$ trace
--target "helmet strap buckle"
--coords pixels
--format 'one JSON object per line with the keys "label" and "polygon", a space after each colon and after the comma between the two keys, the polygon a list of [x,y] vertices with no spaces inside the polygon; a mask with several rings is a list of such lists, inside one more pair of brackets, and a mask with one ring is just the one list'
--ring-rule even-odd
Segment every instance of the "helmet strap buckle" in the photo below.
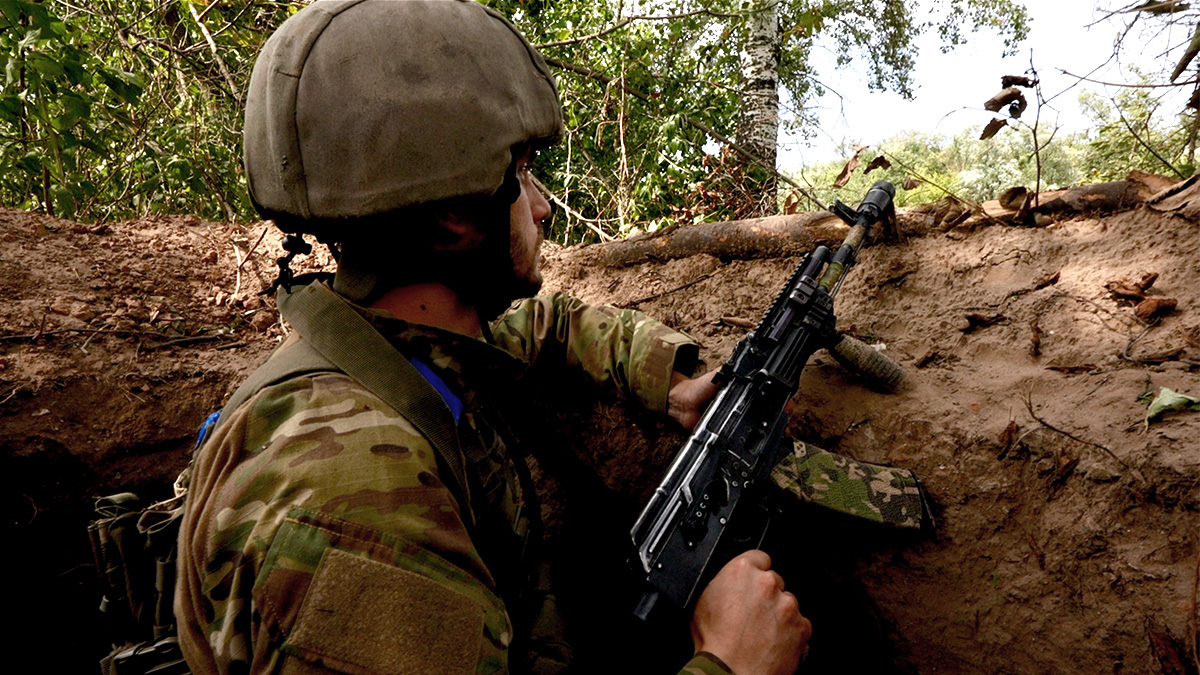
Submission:
{"label": "helmet strap buckle", "polygon": [[290,264],[297,254],[306,255],[312,253],[312,245],[304,240],[303,234],[288,234],[283,238],[282,247],[288,254],[277,259],[277,264],[279,268],[279,274],[270,287],[264,290],[260,295],[272,295],[281,285],[289,294],[296,277],[290,268]]}

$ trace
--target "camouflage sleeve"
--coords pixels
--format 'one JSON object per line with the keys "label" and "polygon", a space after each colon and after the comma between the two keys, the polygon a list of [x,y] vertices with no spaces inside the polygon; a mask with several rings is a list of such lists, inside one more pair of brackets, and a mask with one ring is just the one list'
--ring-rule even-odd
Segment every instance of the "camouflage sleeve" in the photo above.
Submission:
{"label": "camouflage sleeve", "polygon": [[593,380],[613,393],[635,399],[651,411],[666,412],[671,373],[675,370],[688,374],[694,370],[699,350],[692,339],[637,311],[616,309],[604,306],[590,306],[575,298],[560,294],[523,300],[493,324],[492,331],[498,346],[531,363],[547,359],[559,359],[569,365],[581,367]]}
{"label": "camouflage sleeve", "polygon": [[493,580],[468,537],[457,505],[439,478],[434,451],[410,423],[345,375],[325,374],[291,380],[262,391],[217,430],[195,459],[181,535],[176,604],[183,650],[194,672],[218,673],[505,672],[511,628]]}
{"label": "camouflage sleeve", "polygon": [[713,654],[706,652],[698,652],[680,671],[678,675],[734,675],[732,670],[721,660]]}

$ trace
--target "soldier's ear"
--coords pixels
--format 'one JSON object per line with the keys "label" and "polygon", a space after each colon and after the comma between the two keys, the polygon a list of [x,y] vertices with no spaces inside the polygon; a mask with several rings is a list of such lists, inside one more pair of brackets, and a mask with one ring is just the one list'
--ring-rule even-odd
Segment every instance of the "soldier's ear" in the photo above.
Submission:
{"label": "soldier's ear", "polygon": [[437,220],[439,225],[445,233],[446,237],[439,237],[434,249],[446,251],[459,251],[472,249],[477,247],[483,242],[484,234],[473,218],[457,212],[447,212],[438,215]]}

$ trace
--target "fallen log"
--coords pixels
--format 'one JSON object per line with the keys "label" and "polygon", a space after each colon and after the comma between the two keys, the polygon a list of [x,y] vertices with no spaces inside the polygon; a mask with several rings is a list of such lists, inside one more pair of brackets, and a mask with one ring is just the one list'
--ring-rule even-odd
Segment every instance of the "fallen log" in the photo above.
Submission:
{"label": "fallen log", "polygon": [[599,260],[606,266],[622,267],[653,260],[675,259],[705,253],[724,259],[775,257],[802,254],[821,244],[837,243],[849,229],[840,219],[826,211],[813,212],[736,221],[694,224],[659,233],[635,236],[621,241],[598,245]]}
{"label": "fallen log", "polygon": [[[705,254],[726,260],[779,257],[804,254],[819,245],[837,245],[849,229],[840,219],[826,211],[812,212],[735,221],[693,224],[612,242],[577,247],[570,255],[584,264],[598,264],[609,267],[624,267],[651,261],[662,261]],[[943,231],[950,227],[969,228],[985,224],[1016,224],[1020,210],[1003,206],[999,200],[990,200],[977,205],[954,203],[948,209],[932,204],[896,210],[898,232],[904,236],[917,236],[932,231]],[[1034,214],[1056,215],[1129,209],[1142,203],[1136,181],[1121,181],[1044,192],[1039,194]]]}

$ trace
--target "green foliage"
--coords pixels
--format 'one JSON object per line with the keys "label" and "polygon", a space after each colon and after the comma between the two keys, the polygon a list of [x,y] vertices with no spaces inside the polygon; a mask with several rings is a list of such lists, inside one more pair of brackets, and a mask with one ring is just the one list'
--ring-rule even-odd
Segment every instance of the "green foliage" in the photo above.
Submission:
{"label": "green foliage", "polygon": [[[846,186],[840,189],[830,187],[842,169],[844,162],[830,162],[804,169],[800,176],[814,185],[817,196],[825,202],[838,198],[848,202],[860,198],[875,180],[888,180],[897,187],[896,205],[905,206],[935,201],[945,196],[947,190],[961,198],[980,201],[994,198],[1009,187],[1024,186],[1034,190],[1038,177],[1037,164],[1031,130],[1023,128],[1004,130],[995,137],[985,141],[978,140],[979,129],[967,129],[953,138],[912,132],[902,134],[883,142],[878,150],[872,149],[863,152],[860,159],[865,166],[880,153],[891,162],[892,167],[865,174],[862,168],[855,171]],[[1072,137],[1054,138],[1042,148],[1041,186],[1044,190],[1078,183],[1086,149],[1080,139]],[[910,176],[920,182],[908,190],[901,187]]]}
{"label": "green foliage", "polygon": [[[568,132],[564,142],[543,157],[543,173],[550,188],[595,225],[618,237],[637,227],[652,230],[668,223],[734,218],[746,211],[746,190],[739,185],[722,192],[740,174],[729,165],[728,156],[714,157],[721,142],[701,129],[703,125],[729,137],[737,126],[739,77],[738,54],[747,16],[738,0],[652,0],[635,5],[633,16],[624,4],[561,0],[553,3],[524,0],[492,0],[487,3],[508,14],[555,65],[565,106]],[[1024,37],[1029,23],[1023,8],[1009,0],[944,0],[936,22],[920,22],[917,5],[896,0],[785,0],[781,6],[779,86],[782,100],[792,103],[782,114],[784,123],[810,129],[813,121],[802,107],[811,96],[821,93],[816,73],[811,71],[809,54],[818,44],[832,47],[841,65],[856,59],[867,61],[873,87],[893,89],[910,96],[916,37],[935,28],[947,39],[960,39],[963,31],[996,26],[1013,41]],[[595,237],[583,224],[558,214],[547,235],[568,243]],[[992,10],[1007,12],[1005,21],[991,16]]]}
{"label": "green foliage", "polygon": [[[254,55],[271,30],[298,7],[272,2],[195,3],[140,0],[82,0],[68,4],[12,0],[0,0],[0,62],[5,72],[5,87],[0,101],[0,202],[25,208],[39,208],[61,216],[88,219],[134,216],[154,212],[189,212],[209,218],[251,217],[240,166],[241,93],[247,80]],[[211,45],[195,16],[204,23],[212,39]]]}
{"label": "green foliage", "polygon": [[1089,182],[1121,180],[1133,169],[1179,177],[1191,176],[1196,170],[1195,155],[1197,112],[1190,110],[1176,117],[1170,112],[1163,114],[1158,100],[1146,89],[1123,89],[1112,100],[1087,92],[1080,96],[1080,104],[1094,123],[1086,136],[1086,151],[1080,167]]}
{"label": "green foliage", "polygon": [[[191,212],[207,218],[253,217],[241,171],[241,99],[256,52],[273,29],[305,3],[258,0],[74,0],[70,2],[0,0],[0,65],[7,83],[0,97],[0,202],[81,219],[102,219],[158,212]],[[747,15],[740,0],[646,0],[632,4],[570,0],[491,0],[487,3],[509,16],[556,65],[568,130],[565,140],[544,155],[540,172],[553,192],[592,223],[559,212],[547,235],[571,243],[593,237],[592,227],[616,235],[673,222],[737,217],[755,191],[706,128],[731,137],[738,118],[738,53]],[[819,45],[833,49],[842,65],[858,58],[868,64],[873,85],[910,94],[916,37],[936,29],[949,46],[963,41],[966,30],[997,29],[1012,41],[1024,37],[1028,19],[1014,0],[940,0],[932,21],[916,4],[893,0],[785,0],[780,10],[780,97],[795,107],[784,111],[784,124],[808,125],[803,103],[821,90],[808,55]]]}

